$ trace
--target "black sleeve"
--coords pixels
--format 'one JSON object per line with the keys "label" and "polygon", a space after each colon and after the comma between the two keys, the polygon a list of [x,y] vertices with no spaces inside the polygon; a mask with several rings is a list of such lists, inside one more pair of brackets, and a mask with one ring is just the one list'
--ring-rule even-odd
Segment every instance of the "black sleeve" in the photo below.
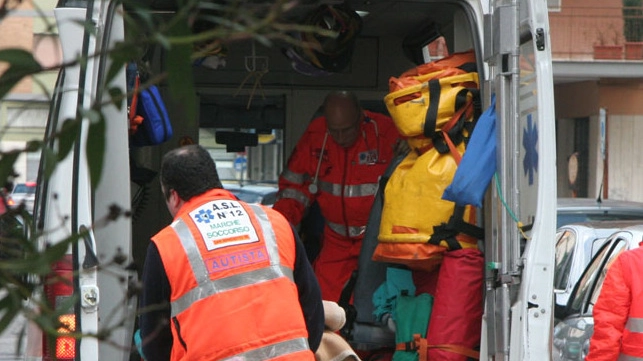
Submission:
{"label": "black sleeve", "polygon": [[146,360],[161,361],[170,360],[171,349],[173,341],[169,322],[171,317],[170,298],[170,286],[158,249],[152,241],[148,247],[142,277],[142,293],[139,302],[139,322],[143,344],[142,349]]}
{"label": "black sleeve", "polygon": [[296,257],[294,273],[294,280],[297,286],[299,295],[299,300],[305,319],[308,332],[308,341],[311,349],[314,353],[320,344],[324,328],[324,314],[320,288],[312,267],[309,263],[305,249],[298,236],[293,228],[293,232],[296,242]]}

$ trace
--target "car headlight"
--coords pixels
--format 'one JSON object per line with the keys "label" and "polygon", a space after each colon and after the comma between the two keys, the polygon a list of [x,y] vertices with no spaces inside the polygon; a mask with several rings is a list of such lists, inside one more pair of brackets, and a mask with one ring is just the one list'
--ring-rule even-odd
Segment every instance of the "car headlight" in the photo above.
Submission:
{"label": "car headlight", "polygon": [[585,358],[589,352],[590,343],[590,339],[588,337],[583,343],[582,351],[581,352],[581,356],[580,360],[585,360]]}

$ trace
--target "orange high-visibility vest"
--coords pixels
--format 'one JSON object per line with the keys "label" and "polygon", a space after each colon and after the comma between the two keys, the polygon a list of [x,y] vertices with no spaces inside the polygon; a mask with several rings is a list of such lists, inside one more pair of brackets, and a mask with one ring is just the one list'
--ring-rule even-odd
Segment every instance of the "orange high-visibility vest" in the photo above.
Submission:
{"label": "orange high-visibility vest", "polygon": [[250,205],[234,200],[232,195],[225,190],[215,189],[189,200],[178,212],[173,223],[151,238],[158,248],[171,288],[171,325],[173,337],[171,360],[314,360],[314,356],[308,345],[305,321],[298,299],[298,291],[293,279],[295,259],[295,241],[291,226],[279,213],[263,206]]}

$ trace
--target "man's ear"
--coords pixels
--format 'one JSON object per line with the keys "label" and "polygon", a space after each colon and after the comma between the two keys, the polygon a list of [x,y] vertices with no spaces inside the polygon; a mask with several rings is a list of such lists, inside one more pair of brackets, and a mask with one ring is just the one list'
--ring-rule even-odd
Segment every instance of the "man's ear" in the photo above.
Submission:
{"label": "man's ear", "polygon": [[168,203],[174,208],[178,209],[179,205],[180,207],[181,199],[178,194],[174,189],[170,189],[169,192],[170,192],[169,199]]}

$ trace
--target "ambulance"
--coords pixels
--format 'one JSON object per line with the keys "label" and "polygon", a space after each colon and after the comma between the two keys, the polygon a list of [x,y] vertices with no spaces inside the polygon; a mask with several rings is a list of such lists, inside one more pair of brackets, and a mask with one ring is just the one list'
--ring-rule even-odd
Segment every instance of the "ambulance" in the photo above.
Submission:
{"label": "ambulance", "polygon": [[[44,151],[33,218],[42,233],[41,245],[52,245],[72,234],[84,235],[68,249],[67,255],[53,266],[52,274],[74,281],[70,283],[47,282],[40,293],[59,309],[76,332],[90,336],[78,338],[49,336],[35,327],[28,327],[26,361],[61,360],[92,361],[135,360],[138,356],[132,345],[136,325],[138,281],[150,237],[171,222],[157,179],[162,154],[183,144],[198,143],[210,149],[221,171],[248,181],[276,181],[292,149],[330,90],[355,91],[365,109],[386,113],[384,98],[389,91],[389,79],[417,66],[460,52],[473,51],[479,80],[481,109],[487,109],[495,96],[496,124],[496,173],[486,192],[478,223],[486,235],[480,245],[484,258],[480,334],[479,360],[541,361],[551,359],[554,297],[553,286],[556,203],[555,130],[551,44],[546,0],[301,0],[293,2],[237,1],[240,18],[215,12],[210,15],[223,23],[278,13],[275,27],[248,21],[245,29],[234,28],[224,41],[207,43],[182,71],[181,76],[166,73],[176,62],[179,45],[171,35],[151,37],[152,32],[132,34],[132,28],[166,29],[181,12],[175,0],[147,0],[124,2],[113,0],[59,1],[55,13],[65,65],[58,77],[47,125],[47,147]],[[124,41],[134,41],[136,45],[127,49],[136,58],[142,86],[155,85],[164,101],[173,136],[157,144],[132,144],[127,102],[114,96],[131,90],[123,60],[110,57],[110,50],[121,47]],[[350,7],[359,17],[359,29],[347,29],[351,36],[331,59],[318,50],[302,48],[298,42],[311,39],[304,25],[343,26],[332,14],[318,14],[320,9]],[[73,139],[52,137],[77,117],[82,120]],[[52,153],[70,150],[51,170]],[[254,36],[242,32],[254,28]]]}

